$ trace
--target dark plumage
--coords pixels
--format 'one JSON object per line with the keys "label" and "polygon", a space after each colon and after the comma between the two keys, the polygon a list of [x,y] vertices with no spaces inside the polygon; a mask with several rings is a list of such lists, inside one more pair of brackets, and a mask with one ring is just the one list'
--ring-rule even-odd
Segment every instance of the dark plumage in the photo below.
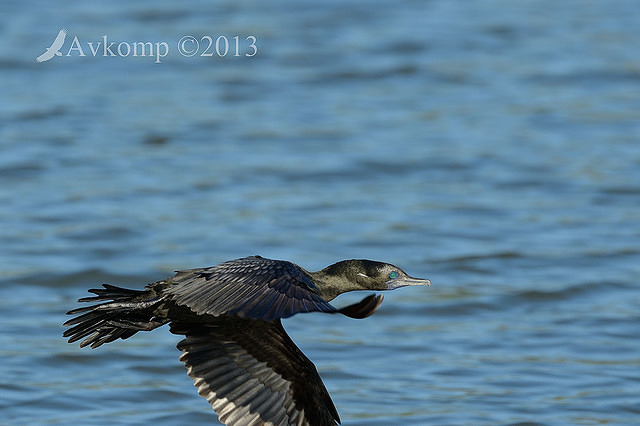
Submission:
{"label": "dark plumage", "polygon": [[78,300],[82,302],[100,302],[94,305],[71,310],[67,314],[78,315],[63,324],[71,327],[63,334],[72,342],[82,340],[80,347],[89,345],[93,348],[118,339],[127,339],[139,331],[147,331],[168,323],[172,333],[186,336],[177,346],[183,353],[180,358],[184,363],[200,394],[209,401],[222,423],[229,425],[334,425],[340,421],[337,411],[314,365],[293,342],[282,327],[281,319],[303,312],[340,313],[353,318],[364,318],[372,314],[382,302],[382,295],[369,295],[358,303],[339,309],[328,303],[339,294],[355,290],[388,290],[408,285],[430,285],[429,280],[412,278],[394,265],[366,260],[341,261],[318,272],[309,272],[290,262],[253,256],[226,262],[213,267],[180,271],[173,277],[147,285],[144,290],[128,290],[103,283],[103,288],[88,290],[96,295]]}

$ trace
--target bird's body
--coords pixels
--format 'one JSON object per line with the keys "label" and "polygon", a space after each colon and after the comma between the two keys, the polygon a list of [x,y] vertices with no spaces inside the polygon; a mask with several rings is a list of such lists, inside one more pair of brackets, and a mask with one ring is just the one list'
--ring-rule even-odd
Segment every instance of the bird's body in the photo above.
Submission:
{"label": "bird's body", "polygon": [[343,292],[357,290],[386,290],[408,285],[429,285],[429,281],[412,278],[393,265],[365,260],[342,261],[317,272],[309,272],[290,262],[253,256],[226,262],[213,267],[180,271],[173,277],[147,285],[144,290],[128,290],[105,284],[102,289],[89,290],[97,296],[78,300],[101,303],[69,311],[72,315],[81,314],[65,323],[69,327],[64,334],[72,342],[83,340],[80,347],[89,345],[93,348],[120,338],[125,339],[140,331],[147,331],[168,323],[172,333],[186,336],[177,346],[183,353],[181,357],[200,394],[209,401],[223,423],[230,425],[334,425],[340,421],[337,411],[313,364],[296,346],[282,327],[281,319],[303,312],[341,313],[353,318],[364,318],[374,313],[382,301],[382,296],[371,295],[357,303],[338,310],[328,302]]}

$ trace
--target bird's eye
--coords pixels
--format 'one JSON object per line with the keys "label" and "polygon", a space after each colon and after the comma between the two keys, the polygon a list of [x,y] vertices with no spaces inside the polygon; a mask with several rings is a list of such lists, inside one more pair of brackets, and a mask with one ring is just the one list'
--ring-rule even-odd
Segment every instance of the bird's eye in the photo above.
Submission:
{"label": "bird's eye", "polygon": [[394,279],[396,279],[398,277],[398,273],[396,271],[392,271],[391,273],[390,271],[389,278]]}

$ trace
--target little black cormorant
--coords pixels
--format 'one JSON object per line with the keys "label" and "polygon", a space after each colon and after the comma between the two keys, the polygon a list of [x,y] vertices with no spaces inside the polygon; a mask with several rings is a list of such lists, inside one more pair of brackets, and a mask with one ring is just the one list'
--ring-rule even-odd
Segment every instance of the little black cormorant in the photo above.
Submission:
{"label": "little black cormorant", "polygon": [[71,310],[68,314],[77,316],[63,324],[71,327],[64,332],[70,343],[82,340],[80,347],[90,345],[91,349],[112,341],[129,338],[139,331],[149,331],[169,322],[171,333],[186,336],[178,344],[183,362],[200,395],[206,398],[218,415],[221,422],[227,425],[334,425],[340,421],[337,411],[314,365],[293,342],[282,327],[281,319],[305,312],[341,313],[352,318],[365,318],[375,312],[382,302],[383,296],[373,294],[354,304],[338,309],[328,302],[344,292],[359,290],[389,290],[410,285],[430,285],[429,280],[410,277],[397,266],[368,260],[344,260],[317,272],[309,272],[290,262],[253,256],[225,262],[217,266],[180,271],[173,277],[147,285],[144,290],[129,290],[103,283],[103,288],[88,290],[96,296],[81,298],[78,302],[99,302],[94,305]]}

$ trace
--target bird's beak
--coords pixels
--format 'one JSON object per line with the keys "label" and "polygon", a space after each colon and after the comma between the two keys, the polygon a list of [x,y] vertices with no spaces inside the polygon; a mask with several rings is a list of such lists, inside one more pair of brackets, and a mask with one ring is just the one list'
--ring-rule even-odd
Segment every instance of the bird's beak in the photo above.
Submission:
{"label": "bird's beak", "polygon": [[404,277],[400,276],[397,278],[387,281],[388,290],[392,290],[397,288],[416,285],[428,286],[432,285],[429,279],[423,279],[406,276]]}

